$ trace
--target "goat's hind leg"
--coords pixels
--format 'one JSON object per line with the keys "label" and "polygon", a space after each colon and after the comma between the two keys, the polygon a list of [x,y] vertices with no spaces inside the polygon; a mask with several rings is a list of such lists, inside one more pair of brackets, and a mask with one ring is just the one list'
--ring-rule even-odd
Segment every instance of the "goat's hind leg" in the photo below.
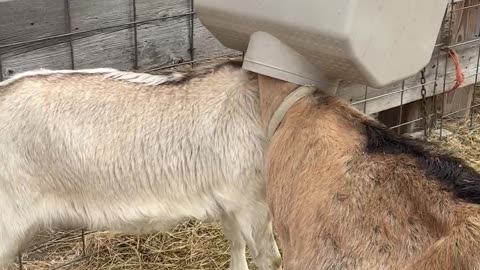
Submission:
{"label": "goat's hind leg", "polygon": [[255,263],[260,270],[278,270],[282,269],[282,261],[280,253],[273,234],[272,221],[268,207],[265,203],[257,202],[249,207],[246,207],[234,213],[233,217],[237,222],[243,236],[248,246]]}
{"label": "goat's hind leg", "polygon": [[39,212],[32,209],[28,210],[26,205],[18,205],[18,201],[25,202],[19,197],[15,204],[13,199],[9,200],[6,194],[2,194],[0,190],[0,269],[14,262],[15,259],[23,247],[24,248],[31,241],[37,230],[37,218],[35,215]]}
{"label": "goat's hind leg", "polygon": [[24,223],[14,222],[10,219],[4,219],[4,216],[2,214],[2,219],[0,225],[0,268],[5,267],[14,262],[15,259],[19,253],[28,243],[34,236],[34,232],[32,224],[26,219]]}
{"label": "goat's hind leg", "polygon": [[480,269],[480,259],[477,252],[480,250],[480,218],[474,217],[468,219],[463,223],[455,227],[445,236],[434,243],[423,252],[406,264],[403,270],[429,269],[442,270],[460,269],[465,270],[476,270]]}
{"label": "goat's hind leg", "polygon": [[18,244],[15,238],[11,235],[9,231],[4,229],[4,228],[6,224],[3,224],[4,221],[2,219],[2,224],[0,224],[0,269],[3,269],[3,267],[7,267],[10,264],[14,262],[15,257],[19,250]]}

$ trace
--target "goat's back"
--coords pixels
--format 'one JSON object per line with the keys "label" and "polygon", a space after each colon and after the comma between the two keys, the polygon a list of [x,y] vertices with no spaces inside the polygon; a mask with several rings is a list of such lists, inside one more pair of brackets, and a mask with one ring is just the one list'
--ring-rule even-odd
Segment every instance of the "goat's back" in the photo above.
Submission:
{"label": "goat's back", "polygon": [[[267,194],[283,251],[286,269],[402,269],[436,242],[448,236],[455,226],[464,222],[472,215],[478,217],[478,208],[461,202],[444,182],[440,172],[427,173],[433,169],[427,163],[441,160],[455,175],[462,163],[446,162],[444,157],[422,151],[416,145],[407,145],[374,121],[334,98],[320,96],[299,102],[291,108],[272,140],[267,156],[268,177]],[[478,186],[480,177],[465,166],[464,171],[468,181],[472,175]],[[377,143],[390,145],[374,148]],[[466,233],[464,237],[474,238]],[[464,246],[467,250],[472,246]]]}
{"label": "goat's back", "polygon": [[[34,206],[36,213],[27,213],[26,216],[62,216],[73,223],[84,222],[92,228],[101,229],[144,230],[140,223],[151,224],[158,222],[160,227],[170,225],[188,217],[204,218],[217,216],[223,205],[221,200],[240,201],[244,189],[257,189],[261,182],[264,137],[258,114],[258,94],[249,75],[239,69],[227,66],[218,71],[183,82],[148,84],[157,78],[138,78],[130,73],[121,74],[99,73],[58,73],[25,77],[0,85],[0,184],[4,203],[15,201],[15,196],[24,196],[26,203]],[[135,229],[119,223],[123,218],[126,223],[136,223]],[[12,207],[22,212],[22,205]],[[61,213],[49,214],[54,208]],[[13,209],[11,215],[17,215]],[[149,228],[155,230],[164,228]]]}

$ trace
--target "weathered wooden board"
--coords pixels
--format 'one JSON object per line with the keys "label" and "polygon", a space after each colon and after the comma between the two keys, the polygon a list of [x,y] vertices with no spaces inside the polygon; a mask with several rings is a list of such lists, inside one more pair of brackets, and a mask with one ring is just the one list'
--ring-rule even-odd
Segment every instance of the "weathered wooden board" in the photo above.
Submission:
{"label": "weathered wooden board", "polygon": [[[191,0],[135,0],[137,29],[137,44],[135,44],[135,33],[131,23],[134,19],[134,0],[84,0],[80,1],[66,0],[17,0],[9,3],[0,3],[0,49],[1,73],[5,79],[15,73],[41,67],[57,69],[64,68],[76,68],[109,67],[127,70],[134,67],[136,51],[138,58],[138,69],[145,70],[151,68],[179,63],[191,60],[190,47],[190,28],[194,27],[193,35],[194,55],[196,59],[226,54],[233,51],[225,48],[205,29],[192,13]],[[83,32],[72,37],[68,36],[45,42],[5,48],[1,49],[2,45],[27,41],[38,38],[73,32]],[[102,27],[112,27],[101,31],[91,31]],[[156,18],[165,18],[158,20],[152,20]]]}
{"label": "weathered wooden board", "polygon": [[[83,31],[96,29],[100,27],[104,27],[113,26],[129,22],[131,19],[131,0],[107,0],[97,1],[85,0],[81,1],[69,0],[70,11],[71,29],[73,31]],[[67,0],[59,0],[63,2]]]}
{"label": "weathered wooden board", "polygon": [[195,50],[195,54],[196,58],[201,59],[220,55],[227,54],[232,54],[237,52],[237,51],[230,49],[225,48],[215,37],[213,37],[211,33],[203,26],[197,17],[194,22],[195,28],[194,42]]}
{"label": "weathered wooden board", "polygon": [[479,38],[480,34],[480,0],[465,0],[455,4],[452,15],[453,19],[452,24],[452,34],[450,40],[445,41],[451,44],[455,44]]}
{"label": "weathered wooden board", "polygon": [[[378,114],[377,119],[384,124],[400,134],[409,133],[424,129],[425,122],[423,118],[422,101],[418,100],[404,105],[386,110]],[[433,97],[429,97],[431,98],[427,98],[427,103],[431,105]],[[429,117],[426,123],[432,123],[434,117]],[[432,107],[428,106],[429,110],[427,112],[428,115]]]}
{"label": "weathered wooden board", "polygon": [[445,95],[444,99],[442,94],[438,99],[439,103],[437,106],[442,106],[441,102],[443,101],[443,114],[458,118],[467,118],[470,114],[470,108],[469,108],[472,104],[474,93],[474,85],[468,85],[470,86],[463,87],[459,89],[455,92],[450,95]]}
{"label": "weathered wooden board", "polygon": [[182,17],[180,18],[170,19],[166,22],[161,22],[139,26],[138,31],[138,39],[139,45],[138,49],[140,62],[140,66],[148,69],[160,65],[160,66],[173,64],[182,62],[189,61],[189,50],[190,46],[189,39],[189,17]]}
{"label": "weathered wooden board", "polygon": [[2,55],[2,66],[4,78],[6,78],[20,72],[41,68],[58,69],[70,69],[70,48],[68,43],[59,43],[61,44],[51,45],[47,47],[38,48],[30,51],[18,54],[12,52],[12,53]]}
{"label": "weathered wooden board", "polygon": [[132,40],[133,32],[129,29],[123,29],[123,30],[107,33],[103,33],[100,38],[97,36],[92,36],[73,40],[73,45],[75,64],[75,69],[103,67],[112,67],[123,70],[127,70],[132,69],[133,65],[133,38]]}
{"label": "weathered wooden board", "polygon": [[67,31],[65,24],[66,19],[64,11],[65,11],[64,0],[17,0],[8,2],[0,2],[0,45],[24,41],[46,36],[62,34]]}

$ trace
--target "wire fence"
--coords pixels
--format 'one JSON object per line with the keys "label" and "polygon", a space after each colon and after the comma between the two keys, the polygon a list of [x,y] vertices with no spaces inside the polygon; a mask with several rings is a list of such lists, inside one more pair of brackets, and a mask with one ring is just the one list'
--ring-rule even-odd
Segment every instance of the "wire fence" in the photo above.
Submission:
{"label": "wire fence", "polygon": [[[412,86],[406,87],[406,80],[402,80],[400,89],[394,88],[382,94],[368,97],[369,87],[365,87],[365,98],[352,102],[352,105],[362,105],[365,113],[369,103],[384,98],[393,97],[391,96],[400,94],[400,106],[398,107],[397,120],[395,124],[387,124],[391,129],[400,131],[402,127],[414,125],[424,122],[422,128],[425,132],[426,137],[430,136],[432,130],[438,130],[440,139],[443,139],[443,129],[445,120],[460,113],[468,112],[471,127],[475,124],[473,115],[477,112],[478,102],[476,98],[479,85],[478,81],[480,58],[480,33],[475,33],[471,37],[460,42],[454,42],[452,38],[452,31],[453,13],[458,12],[476,11],[475,29],[480,29],[480,3],[475,3],[476,1],[457,1],[451,0],[445,15],[444,24],[441,31],[446,34],[445,42],[441,42],[435,45],[435,51],[432,56],[432,61],[436,67],[432,80],[422,82],[420,79],[418,84]],[[455,83],[457,79],[449,80],[449,68],[453,64],[449,60],[448,49],[455,49],[459,50],[467,46],[475,46],[477,52],[475,56],[475,72],[464,76],[465,81],[473,80],[471,96],[471,102],[456,110],[446,113],[445,110],[445,100],[449,98],[447,86]],[[420,117],[406,121],[403,119],[404,113],[403,109],[407,105],[403,99],[406,92],[419,92],[424,86],[429,86],[433,87],[433,93],[428,99],[427,111]],[[445,65],[442,71],[439,68],[439,62],[444,57]],[[471,90],[467,87],[462,87],[457,90],[459,92]]]}
{"label": "wire fence", "polygon": [[[452,42],[452,19],[454,12],[463,12],[480,9],[480,3],[468,0],[457,2],[452,0],[449,4],[449,8],[445,16],[444,33],[446,29],[448,43],[441,42],[436,45],[432,60],[435,65],[435,72],[430,81],[420,81],[415,85],[406,87],[407,81],[403,80],[399,89],[394,88],[390,91],[374,96],[369,95],[369,87],[365,87],[365,94],[363,99],[352,102],[353,105],[360,105],[366,113],[369,103],[380,99],[400,95],[400,105],[397,109],[397,119],[391,122],[389,127],[400,132],[401,128],[422,123],[422,128],[427,131],[438,128],[441,138],[445,119],[460,113],[467,112],[470,120],[470,126],[474,125],[474,114],[480,105],[475,98],[479,86],[478,81],[480,58],[480,38],[478,34],[472,38],[457,42]],[[189,10],[185,13],[147,19],[139,20],[137,16],[137,0],[131,0],[133,15],[129,22],[82,31],[72,31],[70,16],[70,0],[65,0],[65,22],[68,33],[47,36],[24,41],[0,45],[0,81],[5,79],[3,74],[1,52],[7,50],[11,53],[21,53],[30,48],[37,48],[46,42],[50,47],[53,42],[69,43],[70,50],[71,68],[75,70],[75,58],[73,44],[73,40],[81,39],[107,31],[120,31],[126,29],[133,29],[133,44],[133,70],[139,69],[139,46],[137,28],[144,24],[167,21],[171,19],[182,18],[188,18],[189,22],[188,40],[189,44],[189,61],[178,62],[151,68],[147,71],[154,71],[177,67],[183,65],[192,65],[196,63],[221,57],[232,57],[241,55],[241,53],[226,54],[203,58],[196,58],[194,41],[195,29],[194,25],[195,13],[193,0],[189,0]],[[448,91],[447,86],[455,82],[455,80],[448,80],[449,64],[449,57],[445,50],[459,48],[463,46],[475,46],[477,50],[475,73],[466,75],[465,79],[473,80],[473,96],[470,103],[460,109],[446,113],[445,106]],[[413,119],[405,119],[404,115],[407,104],[403,101],[406,93],[415,91],[420,92],[423,87],[433,87],[433,93],[428,99],[428,106],[421,116]],[[31,252],[46,244],[50,244],[60,240],[79,241],[82,246],[82,253],[76,258],[55,268],[59,269],[64,268],[92,255],[87,253],[87,248],[86,236],[91,233],[84,230],[78,230],[66,236],[62,236],[58,239],[50,239],[37,243],[27,249]],[[23,270],[24,264],[22,254],[18,254],[18,268]],[[439,63],[442,58],[445,58],[445,67],[441,71]],[[461,88],[457,91],[467,91],[467,88]],[[426,97],[422,98],[424,106]],[[424,133],[429,136],[429,132]],[[480,24],[480,20],[476,23]]]}
{"label": "wire fence", "polygon": [[17,53],[19,55],[27,51],[50,46],[60,43],[67,43],[70,48],[70,65],[71,69],[76,69],[75,65],[76,61],[74,53],[73,40],[81,40],[96,35],[102,34],[106,31],[110,33],[118,32],[127,29],[133,29],[133,70],[139,70],[139,51],[138,28],[142,25],[157,22],[163,22],[180,18],[188,18],[189,22],[188,31],[188,40],[189,46],[188,51],[190,59],[186,61],[182,59],[167,65],[162,65],[144,70],[145,72],[166,69],[188,64],[193,64],[221,57],[234,57],[242,54],[237,52],[222,54],[209,57],[196,58],[195,53],[194,41],[195,31],[194,20],[196,17],[196,13],[194,9],[194,0],[189,0],[189,11],[184,13],[139,20],[137,20],[137,0],[130,0],[132,5],[132,21],[81,31],[72,31],[71,27],[70,12],[70,0],[65,0],[65,14],[64,14],[67,33],[47,36],[24,41],[16,42],[0,45],[0,75],[0,81],[6,79],[3,73],[2,64],[2,54],[8,51],[9,55]]}

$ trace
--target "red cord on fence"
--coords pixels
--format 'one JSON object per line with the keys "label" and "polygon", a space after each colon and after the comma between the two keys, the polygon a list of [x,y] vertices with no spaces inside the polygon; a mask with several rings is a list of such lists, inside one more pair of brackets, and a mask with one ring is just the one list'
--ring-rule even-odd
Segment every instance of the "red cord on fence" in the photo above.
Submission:
{"label": "red cord on fence", "polygon": [[456,89],[458,89],[463,83],[465,79],[465,78],[462,67],[461,66],[459,58],[457,54],[454,49],[448,48],[446,49],[450,57],[454,63],[455,65],[455,74],[456,78],[455,80],[455,84],[447,93],[450,95],[454,93]]}

